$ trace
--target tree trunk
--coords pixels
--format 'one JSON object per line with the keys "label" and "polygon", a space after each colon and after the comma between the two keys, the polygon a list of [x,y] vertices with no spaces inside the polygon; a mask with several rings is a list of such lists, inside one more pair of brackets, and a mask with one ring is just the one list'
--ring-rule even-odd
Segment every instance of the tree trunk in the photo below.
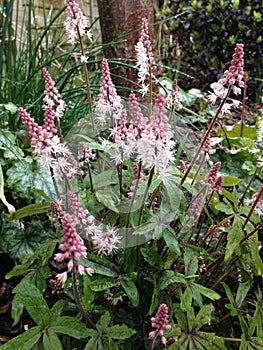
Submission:
{"label": "tree trunk", "polygon": [[[109,62],[113,81],[117,88],[119,93],[123,96],[127,96],[131,90],[137,90],[136,82],[138,81],[137,72],[134,68],[129,68],[122,65],[121,63],[135,65],[136,55],[135,50],[135,46],[138,41],[141,26],[142,18],[147,18],[149,25],[149,34],[153,49],[153,53],[155,56],[155,35],[153,26],[156,0],[98,0],[98,1],[103,44],[112,43],[104,47],[104,56],[111,61],[114,61],[117,63]],[[121,59],[121,61],[116,62],[116,61]]]}

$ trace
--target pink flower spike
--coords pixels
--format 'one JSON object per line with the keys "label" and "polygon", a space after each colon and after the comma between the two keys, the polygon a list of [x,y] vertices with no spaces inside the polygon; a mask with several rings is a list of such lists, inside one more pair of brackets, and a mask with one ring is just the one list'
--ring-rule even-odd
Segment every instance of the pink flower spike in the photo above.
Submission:
{"label": "pink flower spike", "polygon": [[118,96],[110,75],[110,71],[107,59],[103,57],[102,64],[102,81],[100,89],[99,99],[96,110],[98,115],[97,119],[98,119],[99,123],[106,123],[109,119],[111,123],[111,127],[114,127],[117,123],[117,122],[121,117],[121,113],[123,108],[120,97]]}
{"label": "pink flower spike", "polygon": [[166,341],[166,337],[164,335],[164,331],[172,329],[171,328],[171,327],[168,323],[168,308],[166,304],[161,304],[158,309],[156,315],[156,316],[151,318],[151,324],[152,328],[155,328],[155,331],[150,332],[149,335],[150,338],[154,338],[156,334],[160,336],[161,337],[161,341],[165,346],[167,339]]}
{"label": "pink flower spike", "polygon": [[78,31],[81,37],[82,36],[86,35],[91,42],[92,40],[92,34],[88,29],[87,31],[88,25],[88,20],[86,16],[84,16],[84,15],[78,4],[77,4],[75,0],[67,0],[67,5],[65,13],[66,18],[65,16],[64,26],[68,35],[69,41],[72,44],[74,44],[78,38]]}

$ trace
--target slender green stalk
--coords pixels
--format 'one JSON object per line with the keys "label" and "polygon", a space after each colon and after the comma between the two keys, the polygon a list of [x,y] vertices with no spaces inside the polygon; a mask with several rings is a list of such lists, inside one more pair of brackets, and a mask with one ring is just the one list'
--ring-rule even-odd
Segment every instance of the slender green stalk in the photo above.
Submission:
{"label": "slender green stalk", "polygon": [[150,171],[148,180],[147,184],[142,201],[142,203],[140,208],[138,222],[138,227],[141,224],[143,213],[144,206],[148,193],[153,177],[154,173],[154,167],[152,167]]}
{"label": "slender green stalk", "polygon": [[78,308],[84,320],[87,327],[96,328],[95,324],[94,324],[90,318],[88,313],[85,310],[82,302],[81,299],[78,288],[77,275],[76,267],[76,263],[74,262],[72,273],[73,291],[75,300]]}

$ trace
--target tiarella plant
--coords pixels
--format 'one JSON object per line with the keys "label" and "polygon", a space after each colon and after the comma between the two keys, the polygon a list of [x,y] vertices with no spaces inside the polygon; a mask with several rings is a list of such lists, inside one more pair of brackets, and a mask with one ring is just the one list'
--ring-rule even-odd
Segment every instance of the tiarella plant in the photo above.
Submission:
{"label": "tiarella plant", "polygon": [[[83,36],[93,39],[87,27],[87,20],[75,0],[67,0],[65,26],[71,44],[79,43],[87,93],[90,134],[72,132],[66,143],[61,127],[61,120],[67,107],[47,69],[42,70],[45,86],[43,103],[44,121],[40,126],[22,106],[17,109],[30,137],[32,149],[43,172],[47,173],[53,185],[53,194],[40,192],[45,200],[16,210],[8,203],[3,193],[4,177],[0,176],[0,198],[8,208],[10,220],[19,220],[34,214],[46,213],[48,203],[53,232],[49,232],[49,238],[32,254],[27,255],[6,277],[24,276],[14,290],[12,315],[17,325],[25,307],[33,322],[31,329],[2,345],[3,349],[107,349],[159,349],[165,346],[169,349],[229,349],[229,342],[241,343],[241,349],[263,349],[262,337],[261,314],[262,297],[259,290],[251,303],[248,293],[254,284],[253,276],[263,276],[263,266],[259,251],[258,231],[263,227],[261,220],[263,187],[254,181],[261,166],[262,134],[251,138],[250,129],[243,120],[229,130],[221,124],[227,113],[230,117],[233,109],[244,108],[240,100],[236,100],[245,90],[247,77],[243,69],[243,44],[237,44],[230,67],[214,86],[214,92],[207,96],[212,104],[220,103],[202,136],[190,143],[191,129],[178,116],[183,107],[176,79],[169,94],[154,93],[156,78],[153,74],[155,63],[149,40],[147,19],[142,19],[141,35],[136,46],[139,92],[131,92],[128,101],[122,100],[113,84],[108,59],[102,58],[102,75],[100,91],[96,102],[91,99],[88,65],[89,59],[85,53]],[[220,159],[220,150],[229,147],[228,154],[235,156],[234,149],[237,136],[244,146],[253,144],[253,151],[260,159],[247,183],[229,173],[225,164]],[[60,300],[49,307],[43,297],[47,286]],[[240,328],[239,335],[232,336],[231,321],[234,316]],[[218,311],[224,297],[228,299],[224,313]],[[232,294],[228,284],[233,281],[240,285]],[[243,311],[242,305],[251,305],[250,312]],[[236,137],[236,126],[240,132]]]}

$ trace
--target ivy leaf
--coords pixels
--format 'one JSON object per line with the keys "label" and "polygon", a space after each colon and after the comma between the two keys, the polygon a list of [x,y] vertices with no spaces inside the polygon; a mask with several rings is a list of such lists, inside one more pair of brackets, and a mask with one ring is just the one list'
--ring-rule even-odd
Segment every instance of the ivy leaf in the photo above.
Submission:
{"label": "ivy leaf", "polygon": [[233,255],[235,251],[239,248],[241,240],[243,236],[242,223],[239,217],[237,216],[235,216],[233,223],[228,233],[227,238],[227,242],[224,260],[226,261]]}
{"label": "ivy leaf", "polygon": [[139,294],[136,286],[133,281],[129,278],[125,276],[121,276],[119,279],[119,280],[127,295],[133,306],[136,307],[139,305]]}
{"label": "ivy leaf", "polygon": [[129,328],[126,326],[115,325],[106,329],[106,334],[110,337],[114,339],[119,339],[121,340],[129,338],[137,332],[133,329]]}

